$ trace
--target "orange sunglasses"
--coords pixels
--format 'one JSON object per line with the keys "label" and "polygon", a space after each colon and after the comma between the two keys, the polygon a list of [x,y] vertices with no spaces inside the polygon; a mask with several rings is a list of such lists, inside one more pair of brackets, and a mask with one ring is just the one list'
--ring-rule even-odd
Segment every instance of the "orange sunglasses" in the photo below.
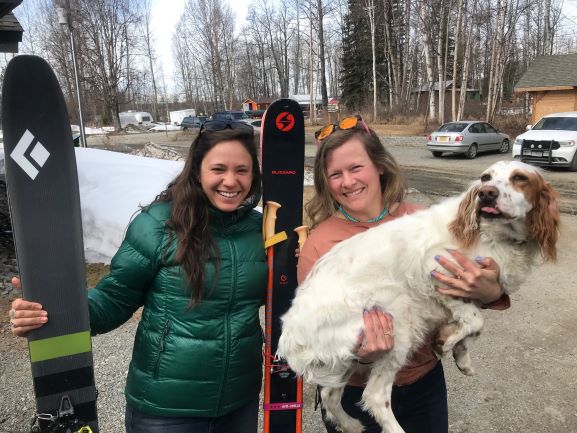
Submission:
{"label": "orange sunglasses", "polygon": [[331,135],[334,131],[339,130],[346,130],[356,128],[359,124],[363,128],[365,132],[369,133],[369,129],[364,121],[361,116],[357,115],[344,118],[337,124],[329,124],[325,126],[319,130],[315,132],[315,139],[319,142]]}

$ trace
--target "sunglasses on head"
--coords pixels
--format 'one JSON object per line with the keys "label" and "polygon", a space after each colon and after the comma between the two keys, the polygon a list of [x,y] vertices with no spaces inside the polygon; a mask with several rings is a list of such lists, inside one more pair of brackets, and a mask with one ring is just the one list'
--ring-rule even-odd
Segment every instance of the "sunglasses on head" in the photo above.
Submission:
{"label": "sunglasses on head", "polygon": [[250,133],[252,136],[254,133],[253,127],[243,122],[234,121],[230,120],[229,121],[219,120],[212,120],[210,121],[206,121],[201,127],[199,134],[205,131],[213,132],[228,129]]}
{"label": "sunglasses on head", "polygon": [[315,139],[319,142],[331,135],[334,131],[339,130],[346,130],[355,128],[360,125],[365,132],[369,133],[369,129],[364,121],[360,115],[353,116],[347,117],[343,119],[337,123],[327,125],[315,132]]}

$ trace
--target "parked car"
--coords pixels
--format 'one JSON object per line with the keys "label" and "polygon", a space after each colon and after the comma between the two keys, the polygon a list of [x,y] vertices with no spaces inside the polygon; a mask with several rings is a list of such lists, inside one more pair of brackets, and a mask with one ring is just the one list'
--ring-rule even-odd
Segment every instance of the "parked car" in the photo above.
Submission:
{"label": "parked car", "polygon": [[500,132],[490,124],[482,121],[459,121],[445,123],[430,135],[428,136],[427,149],[432,152],[434,157],[441,157],[443,153],[447,152],[463,154],[470,159],[475,158],[479,152],[494,151],[498,151],[501,153],[507,153],[510,148],[510,141],[508,135]]}
{"label": "parked car", "polygon": [[239,121],[246,123],[251,126],[252,126],[254,131],[255,135],[260,134],[261,129],[262,119],[242,119]]}
{"label": "parked car", "polygon": [[187,116],[182,119],[182,120],[180,124],[180,127],[184,130],[191,128],[201,128],[201,126],[205,123],[208,118],[207,116]]}
{"label": "parked car", "polygon": [[571,171],[577,171],[577,111],[573,112],[553,113],[542,117],[534,126],[528,125],[526,132],[518,136],[514,141],[512,154],[514,158],[530,164],[548,167],[567,167]]}
{"label": "parked car", "polygon": [[243,119],[247,119],[249,117],[242,111],[219,111],[221,112],[216,112],[212,115],[211,120],[212,120],[235,121]]}

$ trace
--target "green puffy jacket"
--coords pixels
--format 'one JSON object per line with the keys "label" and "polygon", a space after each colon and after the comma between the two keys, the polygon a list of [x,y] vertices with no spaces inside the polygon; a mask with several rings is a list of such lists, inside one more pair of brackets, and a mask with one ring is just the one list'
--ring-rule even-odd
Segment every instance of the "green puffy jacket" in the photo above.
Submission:
{"label": "green puffy jacket", "polygon": [[[167,252],[163,247],[169,236],[164,226],[171,212],[171,203],[159,203],[141,212],[131,223],[121,247],[111,261],[110,272],[95,288],[89,291],[90,321],[93,334],[105,333],[116,328],[129,319],[140,306],[144,306],[136,335],[125,391],[127,402],[135,409],[156,416],[185,416],[214,417],[224,415],[254,400],[260,392],[262,371],[262,334],[258,312],[265,299],[266,263],[261,231],[261,214],[250,208],[242,208],[232,213],[223,213],[211,208],[211,229],[220,253],[219,279],[213,289],[205,289],[203,299],[198,306],[188,310],[191,290],[183,290],[185,284],[181,270],[174,262],[175,241]],[[213,285],[214,271],[212,266],[206,266],[205,288]]]}

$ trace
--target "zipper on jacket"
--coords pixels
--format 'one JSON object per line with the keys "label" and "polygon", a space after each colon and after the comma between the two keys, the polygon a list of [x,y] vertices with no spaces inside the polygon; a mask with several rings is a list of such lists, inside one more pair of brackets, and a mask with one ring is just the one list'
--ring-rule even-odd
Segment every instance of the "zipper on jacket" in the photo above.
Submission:
{"label": "zipper on jacket", "polygon": [[238,262],[236,249],[233,241],[232,241],[225,235],[225,237],[231,253],[232,265],[232,272],[231,276],[232,282],[231,286],[232,290],[229,299],[224,326],[225,326],[225,342],[226,346],[225,351],[225,360],[223,380],[219,395],[215,416],[221,416],[221,407],[224,391],[228,377],[228,373],[230,357],[231,335],[230,316],[230,312],[233,304],[236,299]]}
{"label": "zipper on jacket", "polygon": [[154,378],[156,379],[158,376],[161,356],[165,349],[165,341],[169,331],[169,325],[170,323],[168,319],[166,319],[164,324],[162,333],[159,345],[159,348],[154,371]]}

